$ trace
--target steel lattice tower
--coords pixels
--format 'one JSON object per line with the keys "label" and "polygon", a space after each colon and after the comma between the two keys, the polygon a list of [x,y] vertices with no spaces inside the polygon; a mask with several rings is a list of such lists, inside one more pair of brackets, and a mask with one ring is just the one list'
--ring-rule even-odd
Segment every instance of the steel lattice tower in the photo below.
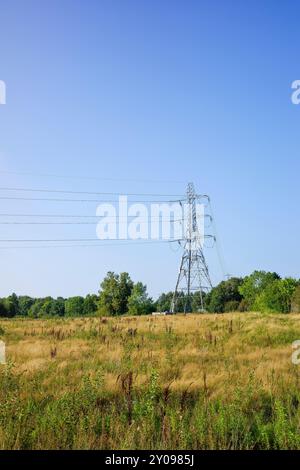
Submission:
{"label": "steel lattice tower", "polygon": [[203,293],[210,289],[212,285],[208,269],[202,248],[201,239],[197,220],[196,201],[198,197],[195,191],[193,183],[189,183],[187,189],[187,220],[186,231],[183,243],[183,251],[176,285],[171,305],[171,312],[175,313],[180,292],[186,294],[185,298],[184,313],[191,312],[191,293],[198,291],[200,294],[201,309],[204,310]]}

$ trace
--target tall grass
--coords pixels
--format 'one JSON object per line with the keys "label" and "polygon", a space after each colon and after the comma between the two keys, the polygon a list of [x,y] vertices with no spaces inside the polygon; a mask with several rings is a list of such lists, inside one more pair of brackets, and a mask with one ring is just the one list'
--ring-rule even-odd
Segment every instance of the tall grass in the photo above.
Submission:
{"label": "tall grass", "polygon": [[291,349],[289,341],[300,338],[300,325],[297,316],[289,316],[283,323],[280,316],[247,315],[193,316],[164,319],[147,317],[110,319],[28,320],[6,320],[4,331],[9,363],[0,367],[0,449],[300,449],[300,408],[299,373],[297,367],[291,364]]}

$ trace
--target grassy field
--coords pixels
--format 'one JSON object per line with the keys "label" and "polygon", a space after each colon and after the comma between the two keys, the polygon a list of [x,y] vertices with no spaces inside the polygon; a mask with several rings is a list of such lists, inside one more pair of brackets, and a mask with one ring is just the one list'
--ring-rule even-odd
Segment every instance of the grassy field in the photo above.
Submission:
{"label": "grassy field", "polygon": [[291,363],[292,342],[300,338],[300,315],[265,315],[249,313],[238,314],[149,317],[92,318],[36,320],[20,319],[0,320],[0,337],[7,345],[7,365],[0,365],[0,449],[300,449],[300,367]]}

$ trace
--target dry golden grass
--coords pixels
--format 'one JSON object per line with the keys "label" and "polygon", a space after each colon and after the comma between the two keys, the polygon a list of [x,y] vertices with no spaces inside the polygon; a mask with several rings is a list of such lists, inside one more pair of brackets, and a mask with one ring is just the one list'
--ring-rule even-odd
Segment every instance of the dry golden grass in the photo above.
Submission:
{"label": "dry golden grass", "polygon": [[[63,383],[66,376],[79,374],[84,369],[92,374],[101,367],[106,377],[105,386],[113,392],[116,387],[117,378],[124,368],[124,364],[128,356],[137,375],[137,383],[143,383],[146,379],[148,371],[155,367],[161,379],[161,385],[166,386],[172,379],[172,389],[182,389],[192,382],[195,389],[203,389],[203,377],[205,373],[208,388],[214,396],[223,395],[225,381],[227,394],[236,387],[237,383],[248,377],[250,369],[257,379],[263,381],[265,388],[269,387],[267,378],[269,373],[276,373],[283,382],[295,374],[295,367],[291,362],[291,344],[293,340],[300,338],[300,317],[296,315],[263,315],[252,313],[246,314],[198,315],[159,317],[136,317],[41,320],[28,320],[18,319],[1,321],[0,325],[4,328],[7,347],[7,359],[14,364],[14,370],[32,376],[51,367],[51,373]],[[63,385],[68,389],[68,381]]]}
{"label": "dry golden grass", "polygon": [[[101,385],[91,385],[85,392],[93,406],[100,407],[99,416],[91,411],[89,417],[96,429],[102,429],[91,434],[88,441],[78,423],[72,430],[72,440],[61,445],[68,448],[92,448],[122,446],[126,448],[163,446],[184,447],[189,446],[211,448],[252,448],[256,443],[233,442],[229,429],[221,432],[214,416],[220,399],[224,404],[237,403],[241,393],[249,403],[251,413],[251,404],[269,397],[275,407],[272,416],[278,412],[273,398],[287,397],[287,390],[296,390],[299,382],[299,369],[291,362],[292,342],[300,338],[300,315],[262,315],[258,313],[235,314],[217,315],[181,315],[162,317],[72,318],[35,320],[25,319],[1,320],[0,325],[3,329],[7,350],[8,365],[0,367],[5,381],[5,370],[20,380],[19,399],[40,410],[31,413],[32,426],[51,426],[47,420],[58,420],[53,409],[55,400],[73,400],[87,379],[98,384],[97,377],[101,376]],[[198,396],[204,400],[204,410],[213,407],[209,414],[211,421],[206,426],[217,427],[207,439],[202,441],[202,435],[194,441],[184,437],[177,442],[177,429],[184,413],[195,413],[195,429],[200,425]],[[31,431],[24,429],[24,435],[20,442],[12,441],[8,432],[0,425],[0,448],[57,448],[56,436],[50,433],[41,440]],[[138,416],[147,416],[149,430],[151,413],[156,413],[163,433],[156,439],[162,444],[154,444],[150,437],[143,439],[132,427]],[[108,432],[109,413],[104,423],[102,407],[115,406],[109,411],[115,418],[113,438]],[[269,437],[265,444],[262,437],[258,447],[264,448],[280,446],[291,447],[292,444],[273,444],[275,437]],[[147,397],[158,393],[158,389],[162,392],[155,411]],[[48,419],[42,417],[46,405]],[[170,405],[170,396],[174,397],[174,403]],[[189,419],[187,415],[185,426],[189,426]],[[70,420],[70,416],[63,426],[68,426]],[[120,442],[119,432],[125,434]],[[126,417],[118,421],[119,414]],[[190,411],[185,403],[191,403]],[[123,420],[128,420],[126,429]],[[208,418],[201,415],[203,422]],[[8,415],[2,422],[12,417]],[[89,407],[88,401],[84,406]]]}

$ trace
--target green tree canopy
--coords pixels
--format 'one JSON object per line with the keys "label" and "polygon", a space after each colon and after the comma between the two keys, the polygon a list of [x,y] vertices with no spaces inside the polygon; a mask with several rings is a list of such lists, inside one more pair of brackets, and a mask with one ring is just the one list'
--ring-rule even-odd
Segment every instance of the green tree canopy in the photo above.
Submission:
{"label": "green tree canopy", "polygon": [[108,272],[101,284],[101,288],[99,292],[99,310],[100,314],[111,315],[118,315],[125,314],[128,309],[128,298],[130,297],[133,287],[133,283],[128,273],[124,272],[118,275],[113,272]]}
{"label": "green tree canopy", "polygon": [[4,300],[5,307],[7,314],[8,317],[13,317],[18,315],[19,313],[19,300],[16,294],[14,293]]}
{"label": "green tree canopy", "polygon": [[84,301],[83,297],[79,296],[75,296],[75,297],[68,298],[65,302],[65,316],[70,317],[75,317],[82,316],[83,314]]}
{"label": "green tree canopy", "polygon": [[298,280],[298,284],[295,290],[294,291],[291,301],[291,311],[294,313],[300,313],[300,284]]}
{"label": "green tree canopy", "polygon": [[222,281],[219,285],[215,287],[206,295],[205,300],[205,307],[208,312],[216,312],[221,313],[229,311],[237,310],[242,299],[242,296],[239,289],[243,282],[241,278],[233,277],[225,281]]}
{"label": "green tree canopy", "polygon": [[156,311],[160,312],[169,311],[170,309],[173,296],[173,292],[170,292],[166,293],[162,293],[159,297],[156,302]]}
{"label": "green tree canopy", "polygon": [[84,300],[83,309],[83,314],[86,316],[90,316],[95,314],[98,308],[98,298],[96,295],[92,295],[88,294],[85,298]]}
{"label": "green tree canopy", "polygon": [[293,295],[297,286],[297,281],[290,278],[284,279],[275,279],[267,284],[264,289],[256,297],[254,305],[255,309],[261,312],[272,312],[289,313],[291,310],[291,304]]}
{"label": "green tree canopy", "polygon": [[275,280],[279,280],[280,276],[275,272],[255,271],[250,275],[245,277],[239,289],[240,294],[242,295],[247,306],[247,310],[256,310],[258,306],[256,303],[256,300],[268,286]]}
{"label": "green tree canopy", "polygon": [[135,315],[150,314],[153,309],[153,303],[152,299],[148,297],[147,291],[147,287],[140,282],[134,284],[130,297],[128,299],[128,315]]}

